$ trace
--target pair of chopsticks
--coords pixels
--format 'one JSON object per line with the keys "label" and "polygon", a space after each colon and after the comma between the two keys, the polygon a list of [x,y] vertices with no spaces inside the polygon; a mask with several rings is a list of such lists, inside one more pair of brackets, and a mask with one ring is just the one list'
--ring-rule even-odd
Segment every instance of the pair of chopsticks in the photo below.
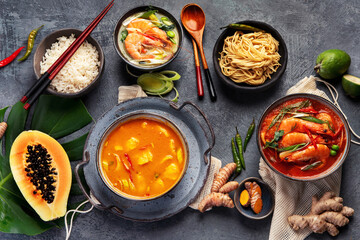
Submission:
{"label": "pair of chopsticks", "polygon": [[114,0],[112,0],[105,8],[90,24],[81,34],[66,50],[55,62],[36,82],[25,94],[20,101],[25,104],[24,109],[28,110],[30,107],[37,99],[40,95],[55,77],[72,56],[82,44],[85,40],[91,33],[107,13],[114,4]]}

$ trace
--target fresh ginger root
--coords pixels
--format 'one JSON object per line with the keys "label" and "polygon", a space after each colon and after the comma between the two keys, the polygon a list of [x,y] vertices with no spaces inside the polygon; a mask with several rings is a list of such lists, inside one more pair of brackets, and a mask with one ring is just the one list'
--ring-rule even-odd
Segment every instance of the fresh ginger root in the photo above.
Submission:
{"label": "fresh ginger root", "polygon": [[219,170],[219,172],[215,177],[211,188],[211,192],[219,192],[219,189],[227,182],[229,178],[233,173],[236,169],[236,163],[229,163]]}
{"label": "fresh ginger root", "polygon": [[233,201],[228,194],[218,193],[213,192],[213,193],[208,194],[201,202],[198,207],[198,209],[200,212],[204,212],[209,208],[214,206],[218,207],[222,206],[230,208],[234,208],[234,204]]}
{"label": "fresh ginger root", "polygon": [[248,192],[250,196],[250,202],[251,208],[255,214],[259,214],[261,212],[263,205],[262,198],[262,194],[260,186],[255,182],[245,182],[245,187]]}
{"label": "fresh ginger root", "polygon": [[222,186],[219,190],[220,193],[228,193],[232,191],[237,189],[239,187],[239,183],[236,181],[231,181],[229,182],[228,182]]}
{"label": "fresh ginger root", "polygon": [[234,181],[227,182],[230,177],[236,169],[236,163],[229,163],[219,170],[219,172],[215,175],[213,183],[211,189],[211,193],[204,197],[204,198],[200,203],[197,209],[201,212],[203,212],[210,208],[214,206],[222,206],[230,208],[234,208],[234,204],[233,201],[227,193],[228,193],[234,190],[239,186],[238,182]]}
{"label": "fresh ginger root", "polygon": [[337,227],[342,227],[349,223],[348,217],[352,216],[355,210],[349,207],[343,206],[343,199],[340,197],[336,197],[335,192],[327,192],[318,200],[315,195],[312,199],[312,205],[311,210],[306,216],[295,215],[288,217],[288,221],[291,227],[295,230],[303,229],[308,227],[315,233],[322,233],[326,231],[332,236],[335,236],[339,234]]}

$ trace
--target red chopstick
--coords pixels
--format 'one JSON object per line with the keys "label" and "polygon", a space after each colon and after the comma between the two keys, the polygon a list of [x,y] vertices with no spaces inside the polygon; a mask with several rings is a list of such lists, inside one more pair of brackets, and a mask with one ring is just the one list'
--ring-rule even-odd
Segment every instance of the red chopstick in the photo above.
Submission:
{"label": "red chopstick", "polygon": [[90,24],[82,33],[54,63],[38,80],[28,91],[22,98],[20,101],[24,103],[28,100],[24,107],[27,111],[31,106],[50,83],[52,79],[53,79],[77,50],[94,29],[107,13],[114,4],[114,0],[112,0],[105,8]]}

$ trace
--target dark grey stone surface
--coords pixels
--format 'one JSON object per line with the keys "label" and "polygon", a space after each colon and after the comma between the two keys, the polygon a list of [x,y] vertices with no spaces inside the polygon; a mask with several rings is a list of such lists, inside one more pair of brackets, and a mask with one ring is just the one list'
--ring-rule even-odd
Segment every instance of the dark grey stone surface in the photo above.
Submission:
{"label": "dark grey stone surface", "polygon": [[[358,35],[360,28],[360,3],[356,0],[341,1],[281,0],[266,1],[256,0],[230,1],[195,1],[204,8],[207,18],[204,40],[205,51],[218,95],[217,103],[211,103],[205,85],[205,98],[199,102],[196,97],[195,76],[191,41],[186,37],[180,56],[167,68],[177,71],[183,76],[176,84],[181,96],[180,102],[187,100],[193,101],[205,111],[215,130],[217,141],[212,153],[226,163],[233,161],[228,143],[236,125],[244,134],[252,118],[258,119],[265,108],[272,102],[285,94],[286,90],[303,77],[314,74],[313,67],[317,54],[327,49],[338,48],[345,50],[351,55],[352,63],[349,73],[360,76],[360,52]],[[288,47],[289,57],[287,69],[278,85],[263,93],[257,94],[240,94],[224,86],[215,75],[211,59],[212,49],[220,32],[219,27],[235,21],[248,19],[263,21],[275,27],[282,35]],[[191,209],[187,209],[173,217],[159,222],[149,223],[140,223],[124,220],[109,213],[96,210],[77,219],[73,228],[72,239],[233,239],[267,239],[272,218],[256,222],[244,218],[234,209],[217,208],[203,215]],[[0,59],[5,58],[20,46],[26,44],[29,31],[45,23],[36,40],[36,44],[49,33],[60,28],[73,28],[84,29],[107,3],[102,1],[90,0],[50,0],[22,1],[0,0]],[[181,8],[188,2],[184,1],[118,1],[91,35],[102,44],[106,58],[105,71],[98,88],[82,99],[95,119],[116,104],[118,86],[135,83],[135,79],[126,74],[125,65],[113,48],[112,33],[118,19],[128,10],[136,6],[150,4],[167,9],[179,20]],[[346,204],[355,208],[355,215],[348,226],[342,228],[338,239],[358,239],[360,235],[360,188],[359,147],[353,144],[344,166],[341,192]],[[15,103],[35,81],[31,57],[23,63],[15,62],[0,70],[0,108]],[[338,81],[335,85],[340,95],[339,101],[353,128],[360,131],[360,111],[359,102],[346,97]],[[240,180],[250,176],[258,176],[258,164],[260,155],[253,137],[245,155],[248,168],[241,175]],[[65,235],[65,229],[53,229],[41,235],[32,237],[31,239],[63,239]],[[0,234],[0,239],[30,239],[21,235]],[[330,239],[329,235],[311,235],[308,239]]]}

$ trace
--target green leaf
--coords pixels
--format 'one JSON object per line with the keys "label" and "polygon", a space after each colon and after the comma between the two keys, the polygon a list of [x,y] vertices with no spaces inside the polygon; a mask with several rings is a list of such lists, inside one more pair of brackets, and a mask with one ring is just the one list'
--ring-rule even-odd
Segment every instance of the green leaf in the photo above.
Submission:
{"label": "green leaf", "polygon": [[281,131],[276,131],[274,135],[274,137],[271,142],[266,142],[264,149],[265,148],[269,147],[273,148],[277,148],[278,147],[278,143],[277,143],[284,134],[284,130],[279,130]]}
{"label": "green leaf", "polygon": [[28,111],[23,108],[24,103],[18,102],[12,107],[12,108],[9,114],[7,121],[8,126],[5,135],[5,145],[6,155],[4,156],[8,157],[9,155],[12,144],[15,139],[24,129],[28,113]]}
{"label": "green leaf", "polygon": [[60,138],[70,134],[82,128],[93,121],[92,117],[89,114],[86,108],[81,100],[67,99],[54,96],[50,95],[42,95],[39,100],[38,104],[36,106],[33,118],[32,120],[31,129],[36,130],[46,133],[55,138]]}
{"label": "green leaf", "polygon": [[83,150],[88,133],[87,133],[82,136],[72,141],[62,144],[63,147],[67,153],[68,157],[69,157],[70,161],[74,161],[81,160],[82,158]]}

